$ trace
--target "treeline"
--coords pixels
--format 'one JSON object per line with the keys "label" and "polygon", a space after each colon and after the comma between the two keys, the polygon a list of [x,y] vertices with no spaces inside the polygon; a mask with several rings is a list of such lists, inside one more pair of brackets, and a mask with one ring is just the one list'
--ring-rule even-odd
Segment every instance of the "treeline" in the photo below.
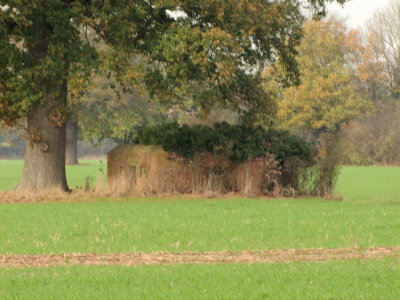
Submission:
{"label": "treeline", "polygon": [[[400,40],[398,28],[400,0],[393,0],[386,9],[378,12],[370,22],[366,34],[346,28],[342,19],[323,18],[328,0],[284,1],[219,1],[203,0],[199,5],[183,1],[160,1],[156,3],[124,1],[60,6],[52,2],[46,2],[46,8],[27,7],[19,0],[0,10],[0,18],[6,25],[1,27],[0,92],[0,125],[15,126],[26,129],[22,136],[26,139],[25,166],[19,189],[36,190],[47,188],[67,189],[64,160],[66,149],[74,149],[78,137],[91,142],[111,139],[118,143],[134,141],[141,129],[174,121],[185,125],[193,115],[206,117],[219,108],[231,110],[235,120],[246,128],[262,128],[270,132],[287,131],[311,144],[317,150],[314,158],[322,177],[326,179],[326,192],[331,189],[335,180],[339,163],[395,163],[396,125],[390,121],[396,99],[400,98]],[[305,7],[311,8],[315,18],[307,21],[304,12]],[[244,136],[253,136],[252,132],[236,130]],[[368,146],[365,140],[376,140]],[[76,132],[66,133],[65,127]],[[281,141],[271,141],[281,146]]]}
{"label": "treeline", "polygon": [[[300,74],[300,83],[287,88],[278,81],[281,76],[279,64],[268,66],[264,72],[266,89],[271,91],[277,102],[277,115],[275,126],[295,133],[319,144],[321,157],[328,153],[329,148],[336,147],[334,154],[337,164],[369,165],[373,164],[400,165],[400,122],[398,117],[400,108],[400,35],[398,28],[400,17],[400,0],[395,0],[379,11],[367,22],[365,31],[348,29],[343,20],[333,17],[320,21],[310,21],[305,24],[303,39],[297,48],[299,55],[298,59]],[[329,142],[322,141],[325,134],[330,134]]]}
{"label": "treeline", "polygon": [[378,106],[376,111],[369,115],[361,117],[352,122],[348,123],[343,130],[342,145],[343,150],[341,163],[351,165],[400,165],[400,110],[400,103],[396,100],[388,100]]}
{"label": "treeline", "polygon": [[17,134],[16,133],[4,130],[0,130],[0,159],[19,159],[23,158],[25,150],[25,141]]}
{"label": "treeline", "polygon": [[342,163],[346,164],[367,165],[373,164],[394,165],[400,165],[400,121],[399,117],[400,109],[400,33],[399,29],[400,11],[400,1],[393,0],[384,8],[376,12],[367,24],[365,37],[368,51],[365,55],[375,62],[374,68],[364,68],[365,79],[364,83],[365,95],[375,106],[367,113],[346,124],[343,129],[343,152]]}
{"label": "treeline", "polygon": [[[307,21],[303,28],[303,37],[296,49],[299,54],[297,61],[300,75],[297,82],[287,77],[279,60],[264,66],[262,74],[262,82],[265,93],[269,95],[267,112],[260,111],[252,114],[251,125],[290,131],[291,133],[304,138],[310,142],[323,147],[322,136],[326,133],[334,133],[341,142],[340,162],[344,164],[400,164],[400,154],[397,149],[400,144],[400,126],[397,115],[400,108],[396,100],[400,98],[400,50],[393,41],[400,41],[400,35],[394,25],[398,17],[395,12],[400,11],[400,1],[392,1],[390,5],[377,13],[367,24],[366,33],[346,28],[344,21],[336,18],[330,18],[319,21]],[[84,90],[79,97],[70,95],[69,104],[70,119],[77,123],[79,130],[79,147],[77,153],[86,156],[104,154],[97,145],[101,140],[110,139],[116,143],[128,143],[135,140],[141,128],[178,121],[180,124],[191,123],[192,117],[199,112],[191,98],[181,99],[179,105],[172,103],[158,103],[151,101],[150,96],[140,87],[128,89],[114,78],[101,75],[94,78],[92,85]],[[4,158],[21,158],[24,153],[25,142],[14,133],[9,134],[4,130],[0,137],[0,156]],[[136,65],[142,66],[147,63],[143,57],[137,56],[132,59]],[[200,113],[207,115],[218,107],[209,105],[208,110]],[[242,111],[241,123],[248,121]],[[239,114],[232,111],[233,119],[238,119]],[[220,120],[217,115],[208,125]]]}
{"label": "treeline", "polygon": [[[26,141],[20,136],[22,135],[14,131],[4,130],[0,130],[0,159],[23,159],[25,151],[25,145]],[[81,140],[77,141],[77,153],[80,158],[90,158],[103,157],[113,148],[118,144],[110,139],[106,139],[98,142],[90,142],[86,140]]]}

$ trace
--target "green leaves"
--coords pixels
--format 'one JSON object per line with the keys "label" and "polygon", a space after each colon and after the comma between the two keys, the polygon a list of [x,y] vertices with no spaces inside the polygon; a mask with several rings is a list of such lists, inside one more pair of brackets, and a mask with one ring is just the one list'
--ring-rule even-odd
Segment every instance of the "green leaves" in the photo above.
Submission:
{"label": "green leaves", "polygon": [[[262,89],[258,74],[261,66],[280,60],[289,82],[296,82],[298,72],[295,57],[302,30],[301,1],[225,0],[200,0],[114,1],[92,0],[71,1],[11,0],[1,2],[4,8],[0,10],[0,35],[1,67],[0,102],[1,108],[14,113],[3,112],[0,117],[11,122],[27,113],[25,109],[37,105],[47,89],[68,81],[74,90],[87,85],[95,71],[107,69],[120,81],[143,78],[151,95],[164,102],[181,103],[189,99],[205,111],[216,103],[224,107],[246,108],[241,110],[248,120],[259,118],[260,110],[271,106],[269,97]],[[147,59],[147,67],[135,77],[130,69],[130,55],[139,55]],[[99,51],[99,44],[107,44],[106,50],[116,59],[103,61]],[[310,4],[323,9],[324,0],[308,0]],[[266,109],[265,115],[272,114],[274,109]],[[60,105],[64,105],[65,99],[60,99]],[[88,39],[88,32],[94,36]]]}
{"label": "green leaves", "polygon": [[239,125],[230,125],[227,123],[218,123],[212,128],[206,126],[198,125],[191,127],[185,125],[181,126],[176,123],[143,128],[134,141],[139,144],[150,145],[155,144],[162,145],[165,151],[172,152],[191,159],[197,153],[207,152],[217,154],[221,154],[237,162],[249,161],[269,153],[275,154],[278,160],[282,163],[290,158],[296,157],[306,162],[311,162],[313,155],[313,150],[309,144],[297,137],[289,135],[287,132],[271,130],[267,131],[260,127],[255,128]]}

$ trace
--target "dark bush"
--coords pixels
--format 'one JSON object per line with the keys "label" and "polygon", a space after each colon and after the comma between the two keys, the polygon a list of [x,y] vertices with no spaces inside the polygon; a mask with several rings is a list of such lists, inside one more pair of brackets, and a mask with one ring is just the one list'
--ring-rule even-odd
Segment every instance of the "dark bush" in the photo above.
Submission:
{"label": "dark bush", "polygon": [[262,156],[268,153],[274,154],[278,160],[282,163],[292,158],[296,158],[306,162],[311,162],[313,157],[314,151],[310,144],[303,140],[284,131],[270,130],[266,130],[261,127],[252,128],[241,125],[230,125],[227,123],[218,123],[212,128],[206,126],[198,125],[191,127],[174,123],[144,128],[139,132],[134,143],[146,145],[153,144],[162,145],[165,151],[175,153],[183,156],[187,158],[192,158],[195,153],[208,152],[218,154],[222,154],[237,162],[249,161]]}

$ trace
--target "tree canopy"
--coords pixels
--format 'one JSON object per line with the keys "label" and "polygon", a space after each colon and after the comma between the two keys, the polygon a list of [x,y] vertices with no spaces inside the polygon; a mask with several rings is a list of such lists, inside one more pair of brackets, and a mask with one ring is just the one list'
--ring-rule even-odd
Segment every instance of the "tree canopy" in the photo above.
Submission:
{"label": "tree canopy", "polygon": [[394,98],[400,98],[400,30],[400,0],[391,0],[384,8],[377,10],[369,22],[367,27],[369,34],[370,48],[375,58],[383,64],[384,68],[384,75],[387,83],[390,96]]}
{"label": "tree canopy", "polygon": [[[297,65],[295,59],[296,47],[301,36],[302,16],[300,12],[300,1],[252,1],[242,0],[234,1],[212,0],[195,1],[190,0],[124,1],[81,1],[65,0],[41,1],[14,0],[1,2],[0,19],[0,57],[0,91],[1,119],[10,122],[24,116],[37,104],[43,102],[44,94],[48,86],[67,80],[72,90],[74,85],[80,85],[91,79],[92,71],[102,64],[107,66],[107,70],[134,82],[144,78],[150,91],[155,95],[167,101],[179,101],[183,97],[192,96],[201,107],[206,108],[216,101],[240,109],[244,103],[248,110],[261,109],[271,110],[272,106],[267,96],[258,89],[259,81],[257,73],[251,71],[259,64],[275,60],[281,61],[289,75],[289,79],[295,80],[298,75]],[[133,51],[144,55],[150,60],[146,70],[132,68],[126,63]],[[80,38],[92,29],[96,34],[96,38],[113,47],[100,53],[89,40]],[[322,13],[324,1],[311,0],[307,3]],[[45,51],[41,56],[37,53],[41,50]]]}
{"label": "tree canopy", "polygon": [[300,71],[302,75],[300,85],[291,87],[283,91],[282,98],[279,102],[278,117],[281,121],[282,126],[290,129],[303,128],[316,131],[333,131],[338,130],[340,125],[354,118],[371,107],[369,101],[362,97],[357,85],[360,81],[357,76],[363,71],[361,62],[358,58],[363,49],[357,32],[348,32],[342,24],[334,20],[326,21],[311,21],[305,25],[305,35],[298,49]]}
{"label": "tree canopy", "polygon": [[[24,170],[20,187],[30,189],[57,187],[67,189],[65,178],[64,161],[60,154],[65,146],[65,122],[68,110],[66,105],[68,92],[76,95],[92,80],[94,71],[100,71],[132,86],[140,85],[143,81],[152,98],[170,103],[178,103],[189,98],[202,110],[206,111],[215,103],[238,110],[248,123],[262,111],[267,118],[275,111],[274,102],[261,87],[260,69],[272,62],[279,61],[285,72],[285,78],[288,83],[296,83],[299,74],[295,58],[304,20],[301,9],[303,4],[312,7],[317,15],[324,12],[326,0],[279,0],[275,1],[259,0],[136,0],[0,0],[0,119],[10,125],[20,118],[26,118],[29,141],[26,152]],[[139,55],[147,60],[147,64],[136,64],[131,62],[132,55]],[[106,47],[96,48],[96,43],[104,43]]]}
{"label": "tree canopy", "polygon": [[126,91],[117,83],[115,79],[108,79],[103,76],[96,76],[91,87],[87,89],[83,95],[70,101],[73,118],[77,120],[81,133],[81,137],[91,142],[98,142],[107,138],[111,139],[119,143],[129,143],[137,133],[138,129],[146,125],[150,125],[166,119],[164,109],[156,103],[151,101],[146,94],[130,89]]}

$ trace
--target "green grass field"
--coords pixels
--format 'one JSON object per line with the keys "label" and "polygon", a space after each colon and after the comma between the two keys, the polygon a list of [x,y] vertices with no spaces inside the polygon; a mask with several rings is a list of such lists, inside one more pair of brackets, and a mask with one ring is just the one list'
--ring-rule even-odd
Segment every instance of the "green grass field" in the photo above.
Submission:
{"label": "green grass field", "polygon": [[[66,171],[69,185],[72,189],[78,186],[84,186],[87,180],[90,180],[91,184],[95,185],[101,173],[101,168],[106,177],[107,170],[107,165],[106,161],[96,160],[80,160],[80,165],[76,166],[67,166]],[[10,190],[17,186],[20,177],[22,173],[23,165],[23,160],[0,160],[0,190]]]}
{"label": "green grass field", "polygon": [[266,264],[242,265],[188,265],[166,266],[108,267],[71,267],[40,269],[35,268],[25,269],[12,269],[0,270],[0,299],[7,299],[161,299],[335,299],[357,299],[392,300],[400,298],[400,267],[399,260],[387,259],[365,262],[352,260],[335,262],[314,263]]}
{"label": "green grass field", "polygon": [[[319,199],[209,199],[205,200],[127,199],[101,199],[92,203],[81,203],[78,198],[76,203],[9,204],[0,205],[0,254],[89,253],[103,253],[145,251],[197,251],[283,249],[294,248],[323,248],[385,246],[400,245],[400,167],[343,167],[337,184],[337,193],[345,198],[342,202],[330,202]],[[68,267],[46,268],[0,269],[0,299],[187,299],[400,299],[400,260],[395,258],[364,261],[354,260],[319,263],[286,263],[242,265],[190,265],[168,266],[107,267]],[[68,180],[71,187],[84,184],[87,177],[98,178],[100,165],[98,161],[85,161],[85,165],[68,168]],[[0,161],[0,189],[9,189],[16,185],[22,169],[21,161]]]}

